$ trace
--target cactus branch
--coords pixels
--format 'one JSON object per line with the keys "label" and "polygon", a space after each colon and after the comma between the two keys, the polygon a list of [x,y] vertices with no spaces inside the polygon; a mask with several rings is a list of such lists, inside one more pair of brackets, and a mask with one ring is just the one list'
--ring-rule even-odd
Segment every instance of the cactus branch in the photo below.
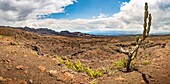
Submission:
{"label": "cactus branch", "polygon": [[129,53],[129,51],[128,50],[124,50],[121,46],[120,51],[122,53],[128,55]]}
{"label": "cactus branch", "polygon": [[149,16],[148,20],[149,19],[148,24],[147,33],[147,37],[149,35],[151,24],[152,17],[150,13]]}

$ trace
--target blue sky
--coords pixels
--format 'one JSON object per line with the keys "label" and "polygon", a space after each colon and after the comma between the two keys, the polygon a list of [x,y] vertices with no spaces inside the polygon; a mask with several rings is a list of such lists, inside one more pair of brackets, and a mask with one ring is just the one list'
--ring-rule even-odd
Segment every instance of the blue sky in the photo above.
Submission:
{"label": "blue sky", "polygon": [[149,13],[152,13],[153,20],[152,22],[151,29],[151,33],[163,33],[167,32],[170,33],[170,0],[0,0],[0,26],[6,26],[23,27],[27,26],[33,28],[49,28],[58,31],[68,30],[72,32],[78,31],[83,32],[95,32],[126,31],[130,31],[142,33],[143,27],[143,22],[144,6],[145,2],[148,2],[149,8]]}
{"label": "blue sky", "polygon": [[95,16],[99,16],[101,13],[108,17],[112,16],[114,14],[119,12],[120,11],[120,7],[123,1],[124,2],[129,2],[129,0],[78,0],[78,2],[74,2],[74,4],[69,5],[65,7],[65,10],[61,13],[54,13],[47,15],[43,15],[41,16],[45,16],[41,18],[46,18],[61,19],[73,19],[82,18],[89,19],[94,17]]}

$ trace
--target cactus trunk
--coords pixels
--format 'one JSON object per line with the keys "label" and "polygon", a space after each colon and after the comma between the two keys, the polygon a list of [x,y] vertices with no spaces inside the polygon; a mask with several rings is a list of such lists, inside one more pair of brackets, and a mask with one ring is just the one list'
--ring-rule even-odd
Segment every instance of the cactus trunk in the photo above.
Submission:
{"label": "cactus trunk", "polygon": [[[139,47],[142,41],[144,41],[149,34],[150,30],[152,17],[151,14],[148,13],[148,5],[146,2],[145,5],[144,10],[145,8],[144,17],[144,22],[143,26],[144,30],[143,29],[142,39],[139,39],[138,35],[136,38],[136,42],[137,44],[134,49],[130,52],[129,51],[128,57],[126,61],[126,71],[129,72],[131,68],[130,69],[131,62],[137,55]],[[127,54],[127,52],[124,53]],[[148,22],[147,20],[148,18]]]}

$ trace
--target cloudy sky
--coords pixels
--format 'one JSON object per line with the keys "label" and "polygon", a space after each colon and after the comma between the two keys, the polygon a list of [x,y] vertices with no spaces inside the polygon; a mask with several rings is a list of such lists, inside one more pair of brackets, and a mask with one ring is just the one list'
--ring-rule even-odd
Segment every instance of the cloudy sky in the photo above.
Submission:
{"label": "cloudy sky", "polygon": [[170,32],[170,0],[0,0],[0,26],[7,26],[22,27],[26,26],[36,28],[48,28],[53,29],[57,31],[66,30],[73,31],[90,32],[111,31],[133,31],[140,32],[144,29],[143,28],[142,26],[143,22],[144,2],[148,2],[149,8],[149,12],[152,13],[153,18],[151,30],[152,33],[159,32]]}

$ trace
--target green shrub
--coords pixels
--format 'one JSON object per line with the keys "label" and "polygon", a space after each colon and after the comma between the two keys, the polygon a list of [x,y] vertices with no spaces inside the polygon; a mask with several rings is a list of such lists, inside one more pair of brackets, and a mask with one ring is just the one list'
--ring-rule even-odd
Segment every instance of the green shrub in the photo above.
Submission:
{"label": "green shrub", "polygon": [[146,58],[149,57],[149,54],[147,54],[143,56]]}
{"label": "green shrub", "polygon": [[96,80],[91,80],[93,81],[89,82],[89,84],[96,84]]}
{"label": "green shrub", "polygon": [[64,60],[60,57],[58,59],[61,64],[64,64]]}
{"label": "green shrub", "polygon": [[78,60],[75,64],[74,69],[75,71],[80,72],[84,72],[85,70],[80,61]]}
{"label": "green shrub", "polygon": [[146,60],[142,62],[142,65],[146,66],[147,65],[151,64],[151,61]]}
{"label": "green shrub", "polygon": [[59,56],[58,55],[55,56],[57,61],[58,59],[59,61]]}
{"label": "green shrub", "polygon": [[66,60],[65,61],[60,57],[56,56],[56,59],[60,61],[59,62],[67,67],[67,68],[72,69],[73,69],[78,72],[85,72],[92,78],[101,77],[103,74],[103,72],[97,69],[95,70],[90,69],[89,67],[85,68],[83,67],[81,62],[80,61],[79,59],[74,65],[66,56]]}
{"label": "green shrub", "polygon": [[86,73],[92,78],[101,77],[103,74],[104,73],[98,70],[93,70],[88,67],[86,69]]}
{"label": "green shrub", "polygon": [[93,70],[88,67],[86,69],[87,74],[92,78],[94,78],[94,74]]}
{"label": "green shrub", "polygon": [[110,72],[110,68],[103,68],[101,69],[103,73],[104,74],[108,74]]}
{"label": "green shrub", "polygon": [[118,68],[122,68],[126,67],[126,63],[125,59],[122,59],[118,61],[113,64],[113,66],[116,66]]}
{"label": "green shrub", "polygon": [[104,74],[102,72],[98,70],[94,70],[94,76],[96,77],[100,77]]}
{"label": "green shrub", "polygon": [[68,60],[67,56],[66,58],[66,60],[65,64],[67,68],[72,69],[73,69],[74,66],[72,62]]}

